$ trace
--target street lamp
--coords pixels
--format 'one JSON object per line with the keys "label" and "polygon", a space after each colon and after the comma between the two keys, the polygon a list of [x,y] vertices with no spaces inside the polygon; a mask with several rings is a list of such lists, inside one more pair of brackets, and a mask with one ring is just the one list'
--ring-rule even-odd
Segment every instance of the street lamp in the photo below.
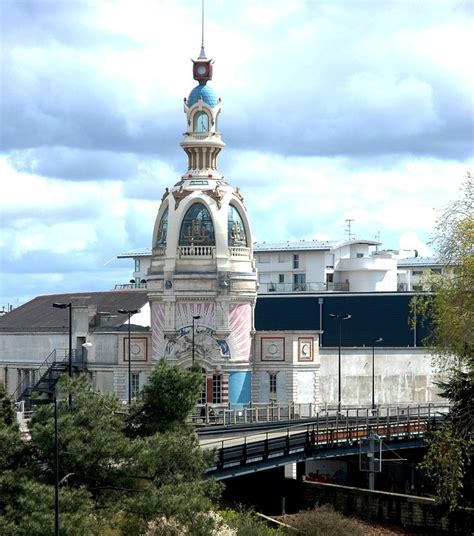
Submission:
{"label": "street lamp", "polygon": [[344,315],[340,314],[328,314],[333,319],[339,321],[339,335],[338,358],[338,412],[342,411],[341,410],[341,357],[342,335],[342,321],[350,319],[352,315],[348,314]]}
{"label": "street lamp", "polygon": [[128,405],[131,406],[131,347],[131,316],[141,311],[137,310],[133,310],[119,309],[117,312],[121,314],[126,314],[128,317]]}
{"label": "street lamp", "polygon": [[372,341],[372,410],[375,410],[375,369],[374,367],[375,363],[374,359],[375,355],[375,344],[383,341],[383,337],[379,337],[377,338],[373,338]]}
{"label": "street lamp", "polygon": [[200,315],[196,315],[192,317],[192,363],[194,366],[195,356],[195,320],[197,320],[201,318],[201,316]]}
{"label": "street lamp", "polygon": [[53,401],[49,399],[32,399],[30,404],[35,405],[54,404],[54,473],[55,477],[54,494],[54,509],[55,513],[54,532],[54,536],[59,536],[59,465],[59,458],[58,435],[58,423],[57,400],[57,396],[55,391]]}
{"label": "street lamp", "polygon": [[69,310],[69,324],[68,328],[69,334],[69,345],[68,368],[68,374],[71,379],[72,377],[72,303],[71,302],[67,303],[52,303],[53,308],[65,309],[68,308]]}

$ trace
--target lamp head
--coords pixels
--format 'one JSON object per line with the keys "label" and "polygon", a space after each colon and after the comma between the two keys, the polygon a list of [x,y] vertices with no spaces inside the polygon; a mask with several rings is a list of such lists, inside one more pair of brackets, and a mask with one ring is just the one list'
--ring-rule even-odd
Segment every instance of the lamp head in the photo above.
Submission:
{"label": "lamp head", "polygon": [[197,320],[201,318],[201,316],[199,315],[194,315],[193,318],[195,320]]}
{"label": "lamp head", "polygon": [[52,307],[56,308],[65,309],[70,306],[70,304],[62,303],[54,303],[53,302]]}

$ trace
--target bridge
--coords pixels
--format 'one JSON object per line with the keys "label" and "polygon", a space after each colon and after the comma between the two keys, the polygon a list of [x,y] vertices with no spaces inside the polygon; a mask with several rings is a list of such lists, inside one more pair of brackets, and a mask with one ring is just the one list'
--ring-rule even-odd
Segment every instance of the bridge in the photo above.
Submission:
{"label": "bridge", "polygon": [[347,409],[344,414],[329,410],[318,414],[314,418],[283,422],[265,422],[220,426],[207,426],[198,430],[199,442],[203,448],[216,450],[216,462],[207,471],[206,478],[213,477],[219,480],[282,466],[311,459],[324,459],[358,454],[361,441],[367,439],[371,434],[375,434],[383,441],[381,450],[390,451],[425,446],[424,438],[428,432],[437,428],[444,420],[450,407],[430,404],[425,406],[385,407],[384,411],[378,410],[373,413],[369,410]]}

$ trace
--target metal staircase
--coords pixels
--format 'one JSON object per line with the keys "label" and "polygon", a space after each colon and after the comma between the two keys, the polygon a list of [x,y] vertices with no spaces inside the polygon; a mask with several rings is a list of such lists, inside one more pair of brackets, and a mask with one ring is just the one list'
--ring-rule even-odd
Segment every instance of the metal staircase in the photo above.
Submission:
{"label": "metal staircase", "polygon": [[[30,375],[23,378],[13,395],[14,399],[18,402],[24,402],[25,409],[29,409],[32,396],[52,398],[55,388],[60,376],[68,371],[69,363],[69,354],[68,350],[64,350],[54,349],[48,356],[42,364],[38,368],[33,371],[33,382]],[[78,364],[75,359],[75,350],[73,350],[72,361],[73,367],[77,368]]]}

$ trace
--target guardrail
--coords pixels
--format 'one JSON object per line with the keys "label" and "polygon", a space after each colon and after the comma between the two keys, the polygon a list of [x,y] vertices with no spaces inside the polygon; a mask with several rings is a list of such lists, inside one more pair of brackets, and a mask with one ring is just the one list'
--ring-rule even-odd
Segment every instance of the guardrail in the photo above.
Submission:
{"label": "guardrail", "polygon": [[225,471],[231,472],[240,467],[250,465],[257,466],[267,462],[271,465],[281,465],[283,458],[292,456],[293,460],[311,457],[319,450],[353,446],[373,432],[385,440],[408,439],[420,438],[428,431],[436,428],[444,419],[446,414],[434,411],[432,406],[403,407],[395,416],[389,412],[384,416],[366,414],[360,418],[357,413],[352,417],[338,414],[321,416],[318,414],[313,423],[289,426],[264,432],[258,432],[247,434],[240,438],[235,437],[212,442],[206,442],[205,448],[217,448],[217,462],[208,471],[207,475],[216,475]]}
{"label": "guardrail", "polygon": [[[195,424],[216,425],[231,425],[286,421],[294,421],[315,418],[321,415],[333,415],[338,412],[338,406],[333,404],[298,403],[284,404],[259,404],[253,403],[249,405],[234,407],[229,405],[215,404],[208,404],[198,405],[190,420]],[[373,410],[371,406],[343,406],[340,411],[347,417],[358,417],[363,414],[372,415],[395,415],[399,413],[418,413],[419,409],[428,414],[438,411],[445,413],[449,411],[449,404],[434,404],[430,403],[425,405],[379,405]]]}
{"label": "guardrail", "polygon": [[260,283],[259,288],[259,293],[284,292],[308,292],[349,291],[349,283],[343,282],[340,283],[336,282],[329,283],[321,282],[308,282],[302,283],[284,282],[282,283]]}

